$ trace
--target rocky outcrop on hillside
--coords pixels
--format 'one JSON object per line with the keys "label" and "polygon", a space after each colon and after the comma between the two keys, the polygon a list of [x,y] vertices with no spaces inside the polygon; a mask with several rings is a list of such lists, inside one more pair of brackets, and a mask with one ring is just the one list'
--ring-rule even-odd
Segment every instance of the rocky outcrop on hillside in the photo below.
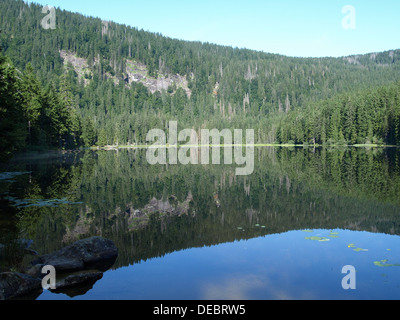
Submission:
{"label": "rocky outcrop on hillside", "polygon": [[[182,76],[178,74],[174,75],[170,75],[158,74],[157,78],[149,76],[147,66],[137,61],[126,59],[126,75],[123,75],[126,85],[128,86],[133,83],[141,83],[153,93],[158,91],[167,90],[171,87],[178,88],[182,88],[190,99],[191,91],[188,86],[188,81],[186,76]],[[79,57],[73,52],[61,50],[60,55],[64,62],[65,66],[71,65],[78,76],[79,80],[83,79],[85,86],[89,84],[90,80],[93,76],[93,72],[87,62],[87,60]],[[119,82],[119,78],[108,73],[107,78],[112,79],[117,86]],[[94,65],[99,64],[99,59],[95,59]]]}
{"label": "rocky outcrop on hillside", "polygon": [[87,63],[86,59],[80,58],[76,55],[74,53],[61,50],[60,55],[64,62],[64,66],[68,66],[70,63],[74,69],[74,70],[78,76],[79,81],[84,78],[84,86],[88,85],[89,81],[89,79],[85,78],[85,74],[86,75],[92,76],[92,73]]}
{"label": "rocky outcrop on hillside", "polygon": [[153,93],[164,90],[168,90],[169,87],[174,86],[177,88],[182,88],[186,93],[189,98],[191,95],[191,91],[188,87],[188,82],[186,76],[182,76],[178,74],[174,75],[170,75],[166,76],[160,73],[157,78],[152,77],[148,76],[148,70],[146,65],[134,61],[128,60],[127,63],[127,76],[126,81],[129,83],[136,82],[140,82],[144,85]]}

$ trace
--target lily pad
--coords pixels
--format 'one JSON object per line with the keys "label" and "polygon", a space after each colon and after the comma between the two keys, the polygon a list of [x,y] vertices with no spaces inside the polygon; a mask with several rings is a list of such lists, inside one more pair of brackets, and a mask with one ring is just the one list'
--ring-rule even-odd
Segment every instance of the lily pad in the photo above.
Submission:
{"label": "lily pad", "polygon": [[325,237],[320,237],[314,236],[312,237],[307,237],[304,239],[309,240],[322,242],[326,242],[331,240]]}
{"label": "lily pad", "polygon": [[389,264],[387,259],[384,260],[376,261],[374,263],[375,266],[382,267],[399,267],[400,265],[400,264]]}
{"label": "lily pad", "polygon": [[352,243],[353,244],[350,244],[349,243],[348,248],[354,248],[353,250],[356,252],[365,252],[369,251],[368,249],[364,249],[362,248],[356,247],[356,245]]}

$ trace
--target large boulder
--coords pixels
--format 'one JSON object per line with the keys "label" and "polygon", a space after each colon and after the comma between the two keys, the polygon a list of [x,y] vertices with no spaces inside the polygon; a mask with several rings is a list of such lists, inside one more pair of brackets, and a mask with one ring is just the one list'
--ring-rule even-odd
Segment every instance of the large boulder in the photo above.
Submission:
{"label": "large boulder", "polygon": [[34,264],[54,266],[57,272],[65,273],[66,272],[71,272],[88,269],[94,269],[102,271],[108,270],[115,262],[118,255],[118,251],[113,241],[99,237],[90,238],[78,241],[73,244],[53,253],[41,256],[36,261],[35,259]]}
{"label": "large boulder", "polygon": [[56,290],[59,290],[72,287],[79,285],[81,285],[87,283],[93,283],[102,278],[103,277],[103,273],[98,271],[88,271],[84,272],[80,272],[76,274],[71,274],[62,279],[58,280],[56,284]]}
{"label": "large boulder", "polygon": [[7,272],[5,273],[0,273],[0,300],[5,300],[17,298],[31,293],[34,291],[40,291],[42,288],[41,280],[30,276],[25,274],[13,272]]}
{"label": "large boulder", "polygon": [[50,291],[57,294],[61,293],[73,298],[73,297],[83,295],[92,289],[94,284],[103,277],[103,273],[98,271],[92,270],[85,271],[81,271],[73,274],[68,274],[65,278],[57,279],[56,284],[56,289]]}
{"label": "large boulder", "polygon": [[17,299],[42,292],[42,279],[47,275],[42,273],[43,266],[50,265],[56,269],[56,293],[65,293],[71,296],[82,294],[91,288],[96,281],[102,278],[104,272],[110,268],[115,262],[118,255],[118,251],[113,241],[99,237],[94,237],[78,241],[56,252],[41,256],[31,263],[34,265],[24,273],[10,272],[0,273],[0,300]]}

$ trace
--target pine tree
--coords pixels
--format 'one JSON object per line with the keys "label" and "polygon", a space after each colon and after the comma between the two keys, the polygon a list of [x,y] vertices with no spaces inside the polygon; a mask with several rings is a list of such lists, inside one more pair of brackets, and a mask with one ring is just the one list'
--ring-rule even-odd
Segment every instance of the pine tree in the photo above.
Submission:
{"label": "pine tree", "polygon": [[93,121],[88,117],[87,116],[84,120],[82,128],[82,134],[81,138],[85,146],[90,147],[94,146],[96,142],[96,133],[94,127]]}
{"label": "pine tree", "polygon": [[23,91],[24,101],[24,111],[25,117],[27,121],[28,135],[28,144],[32,145],[37,143],[38,127],[39,119],[41,115],[42,109],[40,98],[42,93],[40,84],[35,74],[32,66],[29,62],[26,67],[24,77],[23,77],[21,86]]}
{"label": "pine tree", "polygon": [[321,129],[320,138],[320,142],[324,145],[325,145],[327,141],[326,128],[326,122],[324,117],[322,120]]}
{"label": "pine tree", "polygon": [[67,78],[64,73],[61,79],[59,98],[60,102],[60,107],[64,116],[64,120],[66,128],[67,129],[64,133],[64,138],[67,142],[66,145],[70,147],[75,147],[79,145],[81,133],[81,120],[79,115],[74,104],[74,100],[71,92],[71,88],[68,82]]}
{"label": "pine tree", "polygon": [[337,108],[333,111],[334,112],[331,117],[330,122],[330,128],[329,137],[335,142],[337,142],[339,139],[340,118],[340,114]]}
{"label": "pine tree", "polygon": [[25,142],[27,134],[26,125],[26,120],[24,116],[24,112],[22,106],[23,97],[21,95],[21,86],[18,79],[17,73],[11,61],[0,53],[0,162],[9,159],[18,150],[25,146]]}
{"label": "pine tree", "polygon": [[117,123],[115,124],[114,137],[113,143],[115,146],[119,146],[120,142],[120,127],[119,123]]}
{"label": "pine tree", "polygon": [[107,141],[107,137],[106,132],[104,128],[101,128],[98,138],[98,140],[97,145],[100,146],[105,146],[109,143]]}

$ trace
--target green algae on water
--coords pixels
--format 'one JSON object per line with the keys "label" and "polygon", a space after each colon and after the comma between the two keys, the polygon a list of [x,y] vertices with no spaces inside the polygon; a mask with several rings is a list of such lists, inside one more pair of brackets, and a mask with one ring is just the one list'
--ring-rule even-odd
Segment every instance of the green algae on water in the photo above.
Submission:
{"label": "green algae on water", "polygon": [[331,240],[325,237],[320,237],[314,236],[312,237],[305,237],[306,240],[311,240],[313,241],[326,242]]}
{"label": "green algae on water", "polygon": [[400,264],[389,264],[387,259],[383,259],[385,260],[375,261],[374,264],[375,266],[382,267],[399,267],[400,265]]}

